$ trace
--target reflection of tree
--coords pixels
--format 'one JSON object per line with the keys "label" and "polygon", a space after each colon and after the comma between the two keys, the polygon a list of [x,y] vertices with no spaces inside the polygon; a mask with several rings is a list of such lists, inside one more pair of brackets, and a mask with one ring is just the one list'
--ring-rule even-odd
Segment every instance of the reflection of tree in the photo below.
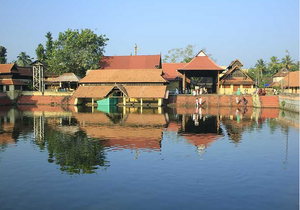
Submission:
{"label": "reflection of tree", "polygon": [[47,130],[46,138],[47,142],[47,148],[49,152],[49,163],[54,162],[61,166],[60,170],[69,174],[88,174],[95,173],[99,166],[105,169],[110,166],[107,163],[104,150],[99,140],[89,139],[81,130],[74,135],[68,135],[58,132],[54,130]]}
{"label": "reflection of tree", "polygon": [[277,128],[277,124],[276,119],[268,119],[267,122],[269,126],[271,134],[275,133],[274,132]]}

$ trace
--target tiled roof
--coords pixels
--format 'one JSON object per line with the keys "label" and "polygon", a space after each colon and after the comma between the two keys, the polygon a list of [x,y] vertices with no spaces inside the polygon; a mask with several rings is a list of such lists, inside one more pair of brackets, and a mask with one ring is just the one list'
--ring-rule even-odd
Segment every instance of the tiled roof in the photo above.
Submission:
{"label": "tiled roof", "polygon": [[161,55],[134,55],[129,56],[103,56],[99,64],[100,65],[100,69],[154,69],[157,67],[161,68],[160,67],[161,63]]}
{"label": "tiled roof", "polygon": [[284,77],[288,74],[288,70],[285,68],[283,68],[274,75],[272,76],[275,77]]}
{"label": "tiled roof", "polygon": [[179,69],[179,71],[184,70],[217,70],[221,71],[225,70],[220,67],[213,61],[202,51],[200,51],[192,60],[183,67]]}
{"label": "tiled roof", "polygon": [[291,72],[286,76],[282,79],[282,83],[283,87],[298,87],[300,86],[299,83],[299,71],[294,71],[296,72]]}
{"label": "tiled roof", "polygon": [[73,93],[73,97],[78,98],[104,98],[110,91],[114,86],[79,86],[76,90],[74,94]]}
{"label": "tiled roof", "polygon": [[166,90],[166,86],[123,86],[125,87],[130,98],[165,98]]}
{"label": "tiled roof", "polygon": [[33,76],[33,72],[32,67],[24,67],[16,66],[18,70],[18,71],[20,74],[20,76],[26,76],[31,77]]}
{"label": "tiled roof", "polygon": [[176,70],[179,69],[185,66],[187,64],[185,63],[164,63],[163,62],[162,67],[164,73],[163,77],[168,80],[173,80],[179,77],[182,78],[182,74]]}
{"label": "tiled roof", "polygon": [[14,73],[18,73],[18,71],[14,63],[10,64],[0,64],[0,74]]}
{"label": "tiled roof", "polygon": [[15,79],[3,79],[1,80],[0,81],[0,85],[27,85],[27,84],[19,80]]}
{"label": "tiled roof", "polygon": [[[221,78],[220,80],[220,84],[243,84],[254,85],[255,83],[246,72],[242,70],[239,66],[235,66],[237,67],[233,68],[225,73]],[[242,78],[233,78],[227,79],[227,78],[230,74],[234,72],[235,71],[239,71],[243,73],[246,77],[246,79]]]}
{"label": "tiled roof", "polygon": [[[165,98],[166,90],[166,86],[125,86],[126,85],[123,86],[127,93],[129,98]],[[73,97],[78,98],[103,98],[107,96],[108,94],[115,86],[79,86],[73,95]]]}
{"label": "tiled roof", "polygon": [[84,78],[79,81],[79,83],[164,83],[168,82],[162,77],[162,69],[123,69],[113,69],[108,71],[106,70],[90,70]]}
{"label": "tiled roof", "polygon": [[73,73],[65,73],[61,75],[53,80],[55,82],[78,82],[81,78],[76,75]]}

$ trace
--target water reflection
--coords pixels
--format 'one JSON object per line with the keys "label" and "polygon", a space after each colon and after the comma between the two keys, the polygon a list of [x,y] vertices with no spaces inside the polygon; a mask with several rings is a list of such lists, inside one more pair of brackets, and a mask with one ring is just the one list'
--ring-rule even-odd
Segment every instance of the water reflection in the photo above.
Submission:
{"label": "water reflection", "polygon": [[237,146],[243,142],[243,133],[256,131],[262,129],[264,124],[268,126],[272,134],[279,126],[286,138],[286,154],[283,164],[288,164],[288,141],[289,127],[299,128],[299,115],[274,109],[255,109],[251,108],[243,109],[225,108],[221,109],[213,108],[185,109],[181,108],[164,110],[139,108],[114,109],[112,113],[101,110],[84,109],[79,112],[73,108],[50,107],[44,106],[36,107],[24,106],[17,109],[6,107],[0,107],[0,157],[8,146],[14,146],[18,144],[19,139],[31,139],[40,149],[48,152],[48,162],[59,165],[60,170],[68,174],[86,174],[108,169],[110,165],[108,153],[112,151],[130,150],[134,159],[138,159],[144,152],[162,152],[162,144],[164,131],[176,133],[179,138],[175,137],[174,142],[183,139],[186,144],[194,146],[198,155],[202,159],[208,148],[213,145],[215,141],[225,136]]}

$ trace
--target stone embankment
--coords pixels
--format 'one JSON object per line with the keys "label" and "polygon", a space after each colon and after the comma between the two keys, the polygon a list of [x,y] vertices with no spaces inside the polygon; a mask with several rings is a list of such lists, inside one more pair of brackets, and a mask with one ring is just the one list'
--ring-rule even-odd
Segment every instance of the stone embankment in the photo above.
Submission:
{"label": "stone embankment", "polygon": [[[221,95],[213,94],[197,96],[187,95],[183,95],[171,96],[166,101],[169,105],[179,107],[195,107],[195,102],[197,98],[201,97],[202,99],[203,106],[208,107],[242,107],[244,106],[243,102],[237,103],[235,95]],[[299,113],[299,94],[290,94],[288,95],[275,95],[277,96],[271,95],[264,96],[252,95],[243,95],[247,101],[247,107],[266,108],[279,108]]]}

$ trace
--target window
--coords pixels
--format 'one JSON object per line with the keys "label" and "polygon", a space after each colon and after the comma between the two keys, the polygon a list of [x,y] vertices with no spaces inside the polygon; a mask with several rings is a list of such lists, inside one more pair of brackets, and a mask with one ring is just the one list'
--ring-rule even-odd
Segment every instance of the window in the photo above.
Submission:
{"label": "window", "polygon": [[6,91],[9,91],[9,85],[6,85]]}

